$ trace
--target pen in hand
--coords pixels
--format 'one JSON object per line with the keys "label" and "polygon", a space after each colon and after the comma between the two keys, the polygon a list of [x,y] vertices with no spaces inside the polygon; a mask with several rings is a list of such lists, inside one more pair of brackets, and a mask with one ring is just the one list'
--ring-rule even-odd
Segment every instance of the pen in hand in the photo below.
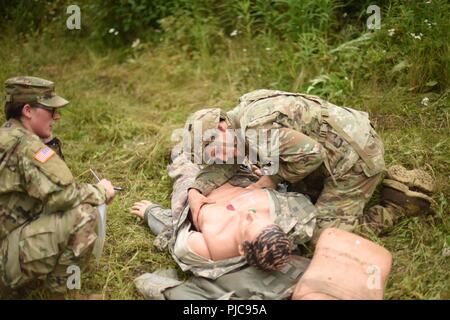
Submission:
{"label": "pen in hand", "polygon": [[[94,176],[99,183],[101,179],[98,176],[92,168],[89,169]],[[124,191],[125,189],[121,187],[114,187],[112,188],[116,191]]]}

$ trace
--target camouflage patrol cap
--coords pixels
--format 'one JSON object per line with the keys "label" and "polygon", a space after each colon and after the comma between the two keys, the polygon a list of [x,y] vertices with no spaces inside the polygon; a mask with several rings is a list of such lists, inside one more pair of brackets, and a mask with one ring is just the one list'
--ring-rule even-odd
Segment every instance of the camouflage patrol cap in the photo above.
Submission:
{"label": "camouflage patrol cap", "polygon": [[185,125],[185,129],[188,131],[192,142],[194,138],[194,129],[197,123],[201,123],[201,135],[203,136],[206,131],[213,129],[217,129],[221,120],[225,120],[230,127],[231,123],[228,117],[224,111],[219,108],[208,108],[206,109],[202,109],[192,114],[188,119]]}
{"label": "camouflage patrol cap", "polygon": [[[231,123],[228,117],[224,111],[219,108],[209,108],[203,109],[197,111],[190,116],[186,122],[184,129],[188,131],[188,135],[184,137],[184,146],[190,145],[189,150],[193,158],[195,153],[202,150],[194,150],[193,146],[195,146],[194,140],[197,138],[200,138],[202,146],[204,149],[211,141],[206,141],[202,138],[208,130],[217,129],[221,120],[225,120],[230,127]],[[200,124],[201,126],[201,132],[194,132],[196,127]]]}
{"label": "camouflage patrol cap", "polygon": [[219,108],[208,108],[206,109],[202,109],[192,114],[188,119],[186,123],[185,129],[187,129],[190,133],[193,130],[195,122],[200,121],[202,125],[202,134],[208,130],[213,129],[217,129],[220,121],[225,120],[229,126],[231,123],[225,112]]}
{"label": "camouflage patrol cap", "polygon": [[55,94],[55,86],[53,82],[40,78],[28,76],[21,76],[8,79],[5,82],[5,88],[6,102],[14,102],[29,103],[36,102],[44,106],[52,108],[58,108],[66,106],[69,102],[65,99]]}

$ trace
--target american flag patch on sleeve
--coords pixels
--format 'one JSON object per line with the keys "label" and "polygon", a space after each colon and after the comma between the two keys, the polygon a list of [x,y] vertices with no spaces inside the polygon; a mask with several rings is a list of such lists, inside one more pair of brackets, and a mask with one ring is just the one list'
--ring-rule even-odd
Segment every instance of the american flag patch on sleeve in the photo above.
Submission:
{"label": "american flag patch on sleeve", "polygon": [[51,148],[46,146],[47,147],[42,147],[42,148],[38,150],[34,157],[34,159],[35,159],[40,162],[43,163],[47,162],[55,153]]}

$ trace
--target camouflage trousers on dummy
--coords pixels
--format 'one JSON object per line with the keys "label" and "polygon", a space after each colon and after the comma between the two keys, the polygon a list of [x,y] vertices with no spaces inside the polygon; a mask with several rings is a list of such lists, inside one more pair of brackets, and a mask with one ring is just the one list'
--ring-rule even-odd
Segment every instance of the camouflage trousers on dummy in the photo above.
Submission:
{"label": "camouflage trousers on dummy", "polygon": [[135,284],[138,290],[146,299],[157,300],[203,300],[208,299],[231,300],[249,299],[256,300],[272,300],[289,299],[293,293],[293,289],[309,265],[310,260],[299,256],[293,256],[289,263],[280,271],[267,272],[254,267],[248,266],[236,271],[225,274],[214,280],[208,279],[201,277],[191,277],[186,281],[182,282],[177,279],[176,272],[164,271],[144,274],[135,280]]}
{"label": "camouflage trousers on dummy", "polygon": [[66,212],[42,215],[36,219],[17,228],[6,237],[0,241],[0,255],[2,259],[0,263],[0,275],[4,287],[14,290],[25,286],[35,281],[43,281],[52,293],[64,293],[67,287],[67,279],[69,275],[67,271],[69,266],[77,266],[81,269],[85,264],[92,251],[93,245],[97,237],[96,233],[97,209],[87,204],[83,204]]}

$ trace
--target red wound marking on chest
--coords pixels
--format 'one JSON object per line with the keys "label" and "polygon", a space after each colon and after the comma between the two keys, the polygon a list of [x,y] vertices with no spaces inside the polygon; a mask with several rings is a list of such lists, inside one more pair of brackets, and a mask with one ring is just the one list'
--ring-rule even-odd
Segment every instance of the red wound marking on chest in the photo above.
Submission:
{"label": "red wound marking on chest", "polygon": [[233,205],[232,204],[228,204],[226,207],[227,209],[231,211],[235,211],[235,209]]}

